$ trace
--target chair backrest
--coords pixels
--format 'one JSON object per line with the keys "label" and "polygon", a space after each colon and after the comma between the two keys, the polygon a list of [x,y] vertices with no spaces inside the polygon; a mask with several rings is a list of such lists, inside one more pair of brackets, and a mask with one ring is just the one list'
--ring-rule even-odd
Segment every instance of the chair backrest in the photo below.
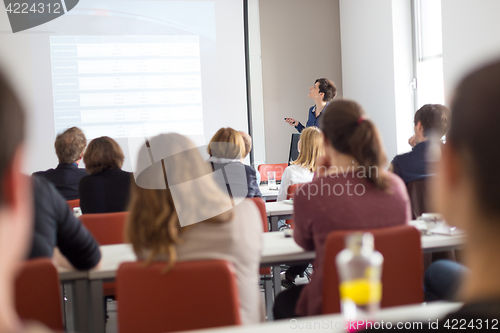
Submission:
{"label": "chair backrest", "polygon": [[412,211],[412,219],[415,219],[420,216],[424,213],[428,213],[430,212],[428,192],[427,189],[428,180],[422,179],[423,180],[418,180],[411,182],[407,184],[407,188],[410,200]]}
{"label": "chair backrest", "polygon": [[[423,302],[423,264],[420,232],[412,226],[404,225],[394,227],[366,230],[374,235],[376,250],[382,253],[384,260],[382,274],[382,294],[381,307],[397,306]],[[345,235],[355,232],[351,230],[330,233],[326,241],[324,261],[323,290],[323,313],[340,313],[339,285],[335,257],[345,246]]]}
{"label": "chair backrest", "polygon": [[268,224],[268,220],[266,210],[265,203],[263,199],[258,197],[255,197],[251,198],[247,198],[253,201],[256,205],[260,212],[261,217],[263,226],[264,233],[269,231]]}
{"label": "chair backrest", "polygon": [[301,184],[292,184],[294,185],[290,185],[287,190],[287,199],[291,199],[295,197],[294,196],[297,190]]}
{"label": "chair backrest", "polygon": [[[292,184],[294,185],[290,185],[287,190],[287,199],[293,199],[295,194],[298,189],[302,184]],[[293,219],[288,219],[284,222],[286,222],[286,224],[291,225],[291,228],[294,229]]]}
{"label": "chair backrest", "polygon": [[125,225],[128,214],[128,212],[116,212],[114,213],[88,214],[82,214],[79,218],[88,230],[101,245],[119,244],[124,243]]}
{"label": "chair backrest", "polygon": [[279,164],[262,164],[258,166],[258,172],[260,173],[261,177],[261,181],[267,181],[268,179],[267,172],[270,171],[275,171],[276,173],[276,180],[281,180],[282,176],[282,175],[284,171],[288,165],[287,163],[283,163]]}
{"label": "chair backrest", "polygon": [[117,296],[119,300],[118,317],[119,333],[134,333],[139,332],[152,333],[181,331],[240,324],[239,299],[234,268],[231,263],[221,260],[206,260],[201,261],[178,262],[171,271],[164,273],[166,262],[156,262],[147,266],[142,262],[131,262],[120,265],[116,275],[117,289]]}
{"label": "chair backrest", "polygon": [[[269,231],[269,227],[266,210],[265,203],[263,199],[258,197],[253,197],[255,198],[249,198],[249,200],[251,200],[256,204],[258,209],[259,209],[263,225],[263,229],[265,233]],[[261,275],[270,275],[271,273],[271,268],[269,267],[263,267],[265,268],[260,268],[259,273]]]}
{"label": "chair backrest", "polygon": [[76,199],[72,200],[68,200],[67,203],[71,210],[73,210],[73,208],[80,207],[80,199]]}
{"label": "chair backrest", "polygon": [[15,281],[15,298],[16,310],[19,316],[24,320],[31,320],[40,322],[55,331],[63,331],[62,302],[58,273],[50,259],[46,258],[40,258],[27,261],[23,265]]}

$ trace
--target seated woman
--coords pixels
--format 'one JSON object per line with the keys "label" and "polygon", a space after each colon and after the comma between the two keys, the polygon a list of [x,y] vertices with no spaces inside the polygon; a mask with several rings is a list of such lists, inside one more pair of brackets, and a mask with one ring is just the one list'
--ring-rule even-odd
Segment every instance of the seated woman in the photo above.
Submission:
{"label": "seated woman", "polygon": [[290,288],[277,296],[274,309],[275,318],[282,318],[320,314],[322,305],[322,282],[324,247],[328,233],[338,230],[351,230],[389,227],[408,223],[410,215],[409,200],[405,185],[401,179],[386,170],[386,157],[376,127],[371,121],[364,118],[364,111],[356,102],[343,100],[330,103],[324,112],[321,127],[324,134],[324,143],[325,157],[319,162],[317,177],[310,183],[301,187],[295,196],[294,204],[295,242],[308,251],[316,250],[316,258],[313,264],[314,270],[309,285]]}
{"label": "seated woman", "polygon": [[242,135],[237,131],[229,127],[227,128],[221,128],[211,139],[207,150],[210,156],[210,161],[213,171],[216,171],[216,181],[222,189],[225,186],[230,197],[262,197],[256,178],[256,173],[253,167],[241,163],[246,150]]}
{"label": "seated woman", "polygon": [[[130,214],[126,229],[126,235],[139,259],[148,261],[165,260],[168,269],[174,266],[176,261],[208,259],[223,259],[231,262],[235,265],[240,301],[240,316],[243,324],[257,323],[262,320],[262,306],[259,288],[259,265],[263,230],[259,212],[253,202],[244,200],[233,208],[230,199],[213,180],[213,173],[192,142],[182,135],[172,133],[154,137],[149,142],[151,147],[161,147],[162,153],[166,158],[144,169],[139,164],[137,170],[144,170],[136,175],[136,182],[132,187],[129,209]],[[143,154],[147,147],[143,146],[139,155]]]}
{"label": "seated woman", "polygon": [[81,209],[83,214],[94,213],[108,213],[125,211],[128,203],[130,185],[132,174],[121,170],[124,159],[124,155],[118,143],[112,139],[104,136],[92,140],[89,144],[83,158],[88,176],[83,177],[80,181],[79,188],[79,192]]}
{"label": "seated woman", "polygon": [[287,197],[288,186],[301,183],[307,183],[312,181],[319,157],[323,156],[324,152],[323,147],[323,141],[321,131],[316,127],[312,126],[305,129],[301,132],[300,139],[298,143],[299,156],[296,161],[292,162],[284,171],[282,176],[280,189],[277,197],[277,201],[284,201]]}

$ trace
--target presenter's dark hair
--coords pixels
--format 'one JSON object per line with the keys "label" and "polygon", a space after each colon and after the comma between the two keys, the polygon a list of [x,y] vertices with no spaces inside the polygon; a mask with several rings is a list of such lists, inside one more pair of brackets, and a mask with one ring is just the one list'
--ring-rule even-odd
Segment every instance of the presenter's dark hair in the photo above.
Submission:
{"label": "presenter's dark hair", "polygon": [[326,78],[320,78],[315,81],[315,83],[319,83],[318,85],[320,93],[324,93],[323,101],[328,102],[334,98],[337,94],[337,89],[333,81],[330,80]]}
{"label": "presenter's dark hair", "polygon": [[500,216],[500,197],[497,192],[500,187],[500,173],[498,169],[500,162],[500,132],[499,128],[500,120],[500,62],[496,62],[480,69],[467,76],[459,85],[455,93],[455,98],[451,107],[452,115],[450,129],[447,135],[446,145],[456,152],[474,187],[476,200],[482,212],[487,216]]}
{"label": "presenter's dark hair", "polygon": [[449,109],[445,106],[440,104],[426,104],[419,109],[415,114],[414,118],[414,122],[415,126],[420,122],[423,127],[424,135],[426,137],[430,136],[432,133],[436,133],[440,137],[446,134],[449,128],[450,124],[451,113]]}
{"label": "presenter's dark hair", "polygon": [[[0,147],[0,189],[4,188],[4,179],[5,173],[9,168],[16,151],[24,139],[25,131],[25,113],[19,100],[4,75],[0,71]],[[0,191],[0,206],[4,204],[3,191]]]}
{"label": "presenter's dark hair", "polygon": [[107,136],[103,136],[95,139],[90,142],[85,153],[83,158],[87,172],[92,175],[104,170],[108,170],[122,167],[124,159],[124,155],[122,150],[116,141]]}
{"label": "presenter's dark hair", "polygon": [[[387,161],[386,155],[381,142],[380,136],[376,127],[373,122],[365,118],[365,113],[361,106],[354,101],[342,100],[338,100],[330,103],[324,112],[321,121],[321,128],[325,137],[330,143],[334,149],[341,153],[352,156],[359,165],[359,169],[357,175],[363,175],[378,188],[385,190],[388,186],[388,177],[385,172]],[[363,170],[365,173],[358,173]]]}
{"label": "presenter's dark hair", "polygon": [[71,127],[64,131],[64,132],[57,135],[54,145],[56,153],[60,163],[73,163],[80,159],[83,152],[86,146],[87,142],[86,138],[83,132],[77,127]]}

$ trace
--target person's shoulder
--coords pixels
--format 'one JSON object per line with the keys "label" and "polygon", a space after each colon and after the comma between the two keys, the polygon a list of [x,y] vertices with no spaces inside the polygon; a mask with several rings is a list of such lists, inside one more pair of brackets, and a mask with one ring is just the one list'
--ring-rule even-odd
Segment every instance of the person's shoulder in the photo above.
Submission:
{"label": "person's shoulder", "polygon": [[240,203],[235,206],[234,209],[238,215],[243,216],[247,213],[249,212],[253,214],[255,212],[259,213],[259,210],[257,206],[253,201],[251,198],[246,198]]}
{"label": "person's shoulder", "polygon": [[55,172],[56,170],[57,169],[50,168],[50,169],[38,171],[32,173],[32,175],[43,176],[45,176],[50,175],[50,174]]}
{"label": "person's shoulder", "polygon": [[252,166],[244,164],[245,170],[249,172],[251,172],[255,174],[256,172],[254,168]]}
{"label": "person's shoulder", "polygon": [[95,175],[85,174],[87,175],[85,175],[81,178],[79,183],[81,184],[79,185],[89,183],[93,182],[96,177]]}
{"label": "person's shoulder", "polygon": [[394,173],[390,171],[386,171],[385,174],[389,182],[389,186],[392,192],[400,193],[404,193],[407,191],[405,182],[397,175]]}
{"label": "person's shoulder", "polygon": [[77,168],[73,170],[75,171],[73,172],[77,173],[83,177],[84,176],[88,175],[88,174],[84,168]]}

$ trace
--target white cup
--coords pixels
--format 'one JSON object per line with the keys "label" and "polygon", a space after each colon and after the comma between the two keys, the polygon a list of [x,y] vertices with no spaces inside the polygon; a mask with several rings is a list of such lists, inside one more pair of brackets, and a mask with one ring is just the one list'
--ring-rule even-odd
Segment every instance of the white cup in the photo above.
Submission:
{"label": "white cup", "polygon": [[73,213],[76,218],[77,218],[82,215],[82,212],[80,207],[77,207],[73,208]]}
{"label": "white cup", "polygon": [[268,180],[268,190],[277,190],[278,188],[276,182],[276,172],[274,171],[269,171],[267,172]]}

